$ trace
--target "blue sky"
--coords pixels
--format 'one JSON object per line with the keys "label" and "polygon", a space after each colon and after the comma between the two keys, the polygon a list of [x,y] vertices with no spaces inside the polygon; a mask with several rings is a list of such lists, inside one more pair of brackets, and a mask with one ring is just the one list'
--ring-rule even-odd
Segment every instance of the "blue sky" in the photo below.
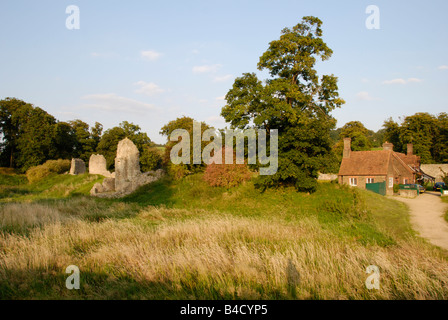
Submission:
{"label": "blue sky", "polygon": [[[323,22],[323,39],[334,52],[331,59],[317,65],[320,74],[333,74],[339,78],[339,92],[347,104],[333,112],[339,127],[349,121],[358,120],[371,130],[379,130],[385,119],[392,117],[399,122],[398,118],[420,112],[435,114],[448,111],[446,92],[448,88],[448,1],[379,1],[375,0],[327,1],[243,1],[106,1],[102,0],[76,1],[47,0],[41,1],[1,0],[0,8],[0,98],[15,97],[41,107],[61,121],[80,119],[92,125],[97,121],[110,128],[125,120],[138,124],[154,142],[163,143],[167,140],[159,135],[160,128],[169,121],[186,114],[222,129],[226,124],[220,116],[221,107],[225,105],[223,98],[232,85],[235,78],[246,72],[257,72],[263,79],[268,75],[257,71],[256,66],[259,58],[268,47],[269,42],[279,38],[282,28],[296,25],[304,15],[318,16]],[[380,10],[380,30],[370,30],[365,27],[367,5],[376,5]],[[74,4],[80,9],[80,30],[66,29],[66,7]]]}

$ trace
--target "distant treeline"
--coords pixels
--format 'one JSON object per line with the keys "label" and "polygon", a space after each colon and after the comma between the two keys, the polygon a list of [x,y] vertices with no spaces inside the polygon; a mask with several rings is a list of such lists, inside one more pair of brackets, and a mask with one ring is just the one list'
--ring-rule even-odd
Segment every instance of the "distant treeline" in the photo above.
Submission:
{"label": "distant treeline", "polygon": [[92,154],[99,153],[106,157],[108,168],[113,167],[118,142],[126,137],[132,140],[140,150],[142,170],[147,171],[157,168],[161,163],[161,157],[146,133],[142,132],[139,126],[125,121],[121,122],[119,126],[103,131],[103,125],[97,121],[93,127],[79,119],[65,122],[59,121],[44,110],[31,104],[15,98],[7,98],[0,101],[0,132],[2,139],[0,146],[0,166],[16,168],[23,172],[31,167],[39,165],[50,159],[65,159],[78,158],[82,159],[87,163]]}
{"label": "distant treeline", "polygon": [[381,147],[384,142],[389,142],[394,144],[394,151],[406,153],[408,143],[413,143],[414,154],[421,157],[422,163],[448,163],[448,113],[441,113],[437,115],[432,115],[428,113],[417,113],[406,117],[399,124],[390,118],[384,122],[383,128],[376,132],[369,130],[359,121],[352,121],[340,128],[331,131],[331,136],[333,143],[333,150],[339,160],[342,156],[343,142],[343,138],[348,137],[352,138],[352,150],[357,151],[370,150]]}

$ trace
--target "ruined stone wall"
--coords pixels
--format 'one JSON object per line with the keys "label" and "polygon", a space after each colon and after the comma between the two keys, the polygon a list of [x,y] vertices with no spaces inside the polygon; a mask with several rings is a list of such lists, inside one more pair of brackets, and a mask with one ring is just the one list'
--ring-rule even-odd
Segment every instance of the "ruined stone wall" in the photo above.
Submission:
{"label": "ruined stone wall", "polygon": [[106,159],[103,155],[97,154],[96,155],[92,154],[89,160],[89,174],[99,174],[110,178],[114,176],[114,175],[107,170],[107,164]]}
{"label": "ruined stone wall", "polygon": [[83,174],[86,172],[86,167],[84,161],[81,159],[79,159],[73,158],[71,162],[70,172],[68,172],[72,175],[76,175]]}
{"label": "ruined stone wall", "polygon": [[156,171],[141,173],[139,159],[139,151],[132,141],[127,138],[125,138],[118,143],[117,150],[117,156],[115,160],[115,174],[114,178],[106,178],[102,184],[97,183],[91,190],[91,195],[101,197],[115,198],[124,196],[131,193],[141,186],[155,181],[159,179],[164,175],[164,171],[160,169]]}

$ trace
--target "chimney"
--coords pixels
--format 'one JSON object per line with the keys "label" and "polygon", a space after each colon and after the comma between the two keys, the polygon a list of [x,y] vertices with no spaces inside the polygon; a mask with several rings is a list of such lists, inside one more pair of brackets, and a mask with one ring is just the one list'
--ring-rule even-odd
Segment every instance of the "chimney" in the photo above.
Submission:
{"label": "chimney", "polygon": [[351,148],[351,138],[344,138],[344,145],[343,154],[343,158],[350,158]]}
{"label": "chimney", "polygon": [[408,156],[412,156],[413,154],[413,144],[407,144],[407,154]]}
{"label": "chimney", "polygon": [[393,151],[393,144],[388,142],[384,142],[386,143],[383,143],[383,150],[386,150]]}

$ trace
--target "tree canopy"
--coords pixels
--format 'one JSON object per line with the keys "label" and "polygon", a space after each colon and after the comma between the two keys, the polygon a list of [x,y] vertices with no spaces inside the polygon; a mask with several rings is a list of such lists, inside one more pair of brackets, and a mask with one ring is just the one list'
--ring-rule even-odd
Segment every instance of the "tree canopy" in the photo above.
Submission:
{"label": "tree canopy", "polygon": [[398,152],[406,152],[407,144],[412,143],[414,147],[414,153],[421,157],[422,163],[448,163],[448,113],[440,113],[437,117],[428,113],[417,113],[413,115],[405,117],[400,125],[391,118],[384,122],[383,126],[385,129],[384,139],[394,144],[394,150]]}
{"label": "tree canopy", "polygon": [[[194,146],[193,137],[193,128],[195,120],[192,117],[182,116],[165,124],[160,130],[160,134],[166,136],[168,140],[166,144],[164,158],[165,165],[170,163],[170,156],[172,148],[179,142],[175,141],[170,141],[170,137],[174,130],[178,129],[182,129],[186,130],[189,134],[190,138],[190,163],[181,165],[186,169],[184,170],[191,172],[200,171],[205,168],[205,164],[201,161],[201,164],[194,164],[193,157],[193,150]],[[213,128],[204,122],[200,122],[201,129],[201,139],[204,131]],[[201,140],[201,154],[204,147],[210,142],[203,141]]]}
{"label": "tree canopy", "polygon": [[139,126],[134,124],[127,121],[123,121],[117,126],[109,129],[104,132],[98,144],[97,152],[103,155],[106,159],[108,169],[114,168],[114,163],[116,155],[118,143],[121,140],[127,137],[135,144],[141,154],[143,153],[146,147],[151,146],[151,141],[146,133],[142,132]]}
{"label": "tree canopy", "polygon": [[270,78],[262,82],[255,73],[245,73],[236,80],[226,96],[227,103],[222,109],[221,115],[235,128],[245,129],[252,126],[270,133],[270,129],[277,129],[279,134],[278,148],[279,166],[276,174],[259,178],[258,185],[263,188],[270,186],[293,185],[299,190],[312,192],[316,189],[318,171],[331,150],[330,129],[334,128],[336,121],[329,113],[344,104],[338,93],[337,78],[333,75],[323,75],[320,79],[314,67],[318,59],[325,61],[331,57],[332,51],[322,39],[322,21],[315,17],[304,17],[301,22],[292,28],[286,28],[282,30],[280,38],[271,42],[267,50],[260,58],[257,66],[260,71],[269,70]]}

